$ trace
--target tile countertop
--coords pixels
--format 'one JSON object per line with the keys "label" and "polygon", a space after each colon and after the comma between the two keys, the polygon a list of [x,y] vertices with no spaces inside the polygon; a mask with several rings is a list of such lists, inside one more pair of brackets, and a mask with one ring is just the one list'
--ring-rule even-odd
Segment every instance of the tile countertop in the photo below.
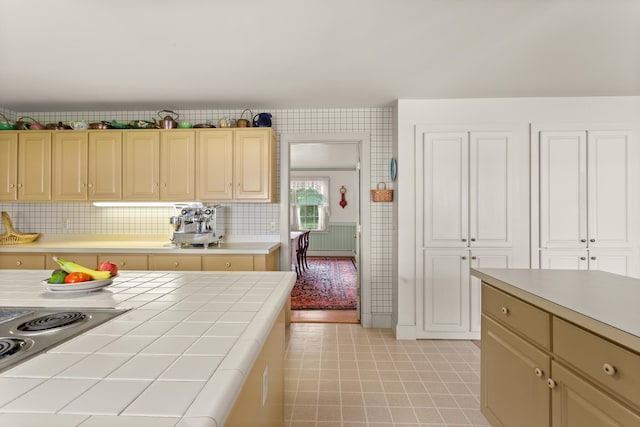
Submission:
{"label": "tile countertop", "polygon": [[168,237],[147,236],[81,235],[71,238],[60,236],[43,236],[34,242],[25,244],[9,245],[0,245],[0,253],[38,253],[55,251],[60,253],[81,251],[86,252],[115,253],[176,254],[191,254],[195,255],[216,254],[240,254],[267,255],[280,248],[280,243],[272,241],[224,241],[220,247],[213,245],[208,248],[178,248],[171,244]]}
{"label": "tile countertop", "polygon": [[591,330],[640,353],[640,311],[637,306],[640,299],[640,279],[599,271],[528,269],[483,269],[471,269],[472,275],[493,286],[575,324]]}
{"label": "tile countertop", "polygon": [[119,307],[133,309],[111,320],[0,374],[0,425],[101,426],[175,426],[186,427],[222,425],[280,311],[288,299],[296,277],[294,272],[170,272],[122,271],[112,285],[99,291],[61,295],[46,290],[42,270],[3,270],[0,274],[0,306],[79,307]]}

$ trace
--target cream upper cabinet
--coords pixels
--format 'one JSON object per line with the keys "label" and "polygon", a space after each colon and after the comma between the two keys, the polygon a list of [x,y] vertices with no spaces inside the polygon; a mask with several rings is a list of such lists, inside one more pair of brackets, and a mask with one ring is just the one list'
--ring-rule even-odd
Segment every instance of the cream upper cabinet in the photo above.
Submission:
{"label": "cream upper cabinet", "polygon": [[53,199],[61,201],[87,200],[88,196],[87,194],[88,178],[87,172],[88,168],[88,132],[80,131],[65,131],[53,133],[52,175]]}
{"label": "cream upper cabinet", "polygon": [[630,219],[630,193],[631,189],[630,164],[631,134],[627,131],[541,131],[539,135],[540,145],[540,248],[619,248],[631,246],[629,233]]}
{"label": "cream upper cabinet", "polygon": [[111,201],[122,200],[122,133],[119,131],[107,130],[109,131],[93,131],[89,133],[88,174],[88,195],[90,200],[98,200]]}
{"label": "cream upper cabinet", "polygon": [[18,133],[4,131],[0,133],[0,170],[2,171],[0,174],[0,201],[13,201],[17,200],[18,160]]}
{"label": "cream upper cabinet", "polygon": [[159,186],[160,177],[159,170],[160,148],[160,133],[157,131],[133,130],[123,132],[123,178],[124,192],[123,199],[129,201],[152,201],[159,200]]}
{"label": "cream upper cabinet", "polygon": [[200,130],[197,135],[197,156],[196,173],[197,179],[196,188],[197,200],[233,200],[233,131],[229,130]]}
{"label": "cream upper cabinet", "polygon": [[256,129],[234,130],[234,199],[240,201],[256,201],[273,202],[277,200],[276,181],[276,142],[274,132],[269,128],[254,128]]}
{"label": "cream upper cabinet", "polygon": [[195,200],[195,135],[193,131],[152,131],[134,130],[124,132],[124,199],[130,201],[154,201],[158,200],[175,201],[184,201]]}
{"label": "cream upper cabinet", "polygon": [[51,132],[43,131],[23,131],[18,133],[18,169],[17,200],[34,201],[51,201]]}
{"label": "cream upper cabinet", "polygon": [[166,131],[161,131],[160,148],[160,200],[173,201],[190,201],[195,200],[196,195],[195,188],[195,132],[191,131],[180,131],[176,132]]}

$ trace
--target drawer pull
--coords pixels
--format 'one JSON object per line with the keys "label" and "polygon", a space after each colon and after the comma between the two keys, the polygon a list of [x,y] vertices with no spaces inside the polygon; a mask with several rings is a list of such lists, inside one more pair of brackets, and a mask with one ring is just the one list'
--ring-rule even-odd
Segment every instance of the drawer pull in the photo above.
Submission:
{"label": "drawer pull", "polygon": [[21,266],[22,265],[22,261],[17,261],[16,264],[17,266]]}
{"label": "drawer pull", "polygon": [[119,263],[120,267],[124,267],[126,263],[124,262],[126,261],[120,261]]}
{"label": "drawer pull", "polygon": [[539,368],[535,368],[534,372],[537,377],[542,377],[543,373],[543,371]]}
{"label": "drawer pull", "polygon": [[610,376],[612,376],[616,374],[617,370],[616,368],[608,363],[604,363],[603,368],[604,373]]}
{"label": "drawer pull", "polygon": [[175,267],[178,267],[179,266],[179,262],[175,261],[174,264]]}
{"label": "drawer pull", "polygon": [[556,387],[556,383],[552,378],[548,378],[547,380],[547,384],[550,389],[554,389]]}
{"label": "drawer pull", "polygon": [[225,264],[225,268],[230,268],[231,264],[230,262],[226,262]]}
{"label": "drawer pull", "polygon": [[501,310],[502,314],[507,315],[509,314],[509,309],[506,307],[502,307]]}

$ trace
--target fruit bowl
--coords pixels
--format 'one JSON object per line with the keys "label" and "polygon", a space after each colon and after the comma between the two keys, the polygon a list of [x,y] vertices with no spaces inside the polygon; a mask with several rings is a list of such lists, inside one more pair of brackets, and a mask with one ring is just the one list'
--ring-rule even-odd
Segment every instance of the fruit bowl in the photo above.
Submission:
{"label": "fruit bowl", "polygon": [[45,285],[49,291],[56,292],[66,292],[93,291],[101,289],[112,284],[114,278],[118,276],[118,274],[107,279],[99,280],[93,280],[82,282],[64,284],[66,283],[56,284],[49,283],[49,278],[43,280],[41,284]]}

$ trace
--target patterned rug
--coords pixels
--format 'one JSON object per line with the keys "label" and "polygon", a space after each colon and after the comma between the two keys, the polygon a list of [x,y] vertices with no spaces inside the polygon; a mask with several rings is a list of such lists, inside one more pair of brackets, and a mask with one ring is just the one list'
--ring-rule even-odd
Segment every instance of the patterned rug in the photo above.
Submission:
{"label": "patterned rug", "polygon": [[331,257],[308,257],[307,261],[308,267],[298,278],[291,293],[291,309],[296,310],[333,309],[355,309],[357,293],[356,283],[357,273],[351,258]]}

